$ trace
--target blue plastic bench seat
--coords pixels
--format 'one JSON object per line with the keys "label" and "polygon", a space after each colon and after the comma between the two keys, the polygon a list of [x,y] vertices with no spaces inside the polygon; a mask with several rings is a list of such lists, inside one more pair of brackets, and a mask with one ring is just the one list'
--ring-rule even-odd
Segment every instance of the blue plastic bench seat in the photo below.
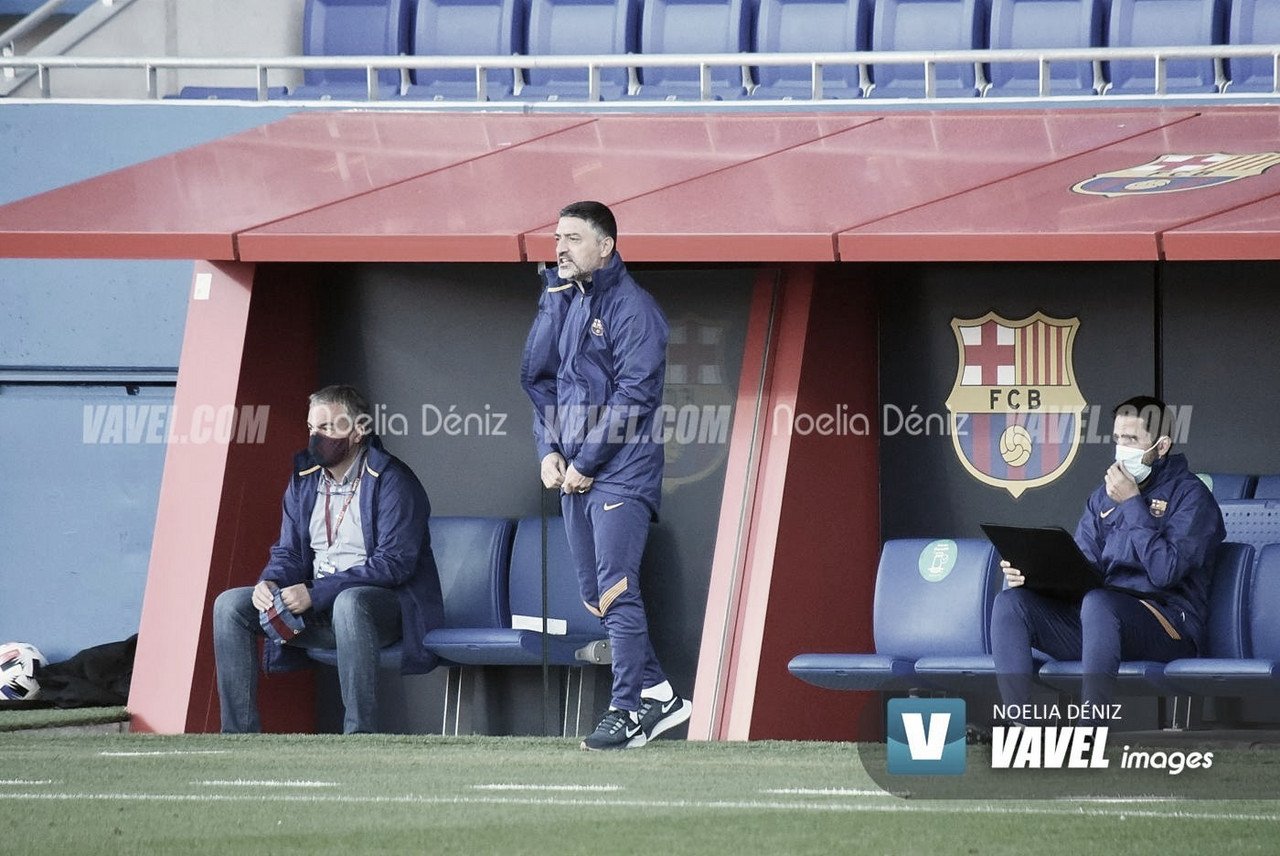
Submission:
{"label": "blue plastic bench seat", "polygon": [[931,656],[959,657],[990,654],[990,610],[1002,578],[993,546],[984,539],[904,539],[885,542],[877,572],[873,608],[874,653],[804,653],[793,658],[787,667],[793,675],[812,684],[831,689],[901,691],[923,686],[914,666],[919,658]]}
{"label": "blue plastic bench seat", "polygon": [[[518,522],[511,551],[508,585],[510,611],[504,623],[499,625],[485,622],[484,626],[457,624],[451,616],[444,628],[429,631],[424,638],[424,646],[449,663],[459,665],[540,665],[543,637],[540,631],[542,603],[542,520],[537,517],[525,517]],[[547,522],[548,632],[549,663],[557,665],[578,665],[574,652],[589,643],[605,639],[606,635],[599,619],[590,613],[580,599],[577,576],[572,563],[562,520],[554,517]]]}

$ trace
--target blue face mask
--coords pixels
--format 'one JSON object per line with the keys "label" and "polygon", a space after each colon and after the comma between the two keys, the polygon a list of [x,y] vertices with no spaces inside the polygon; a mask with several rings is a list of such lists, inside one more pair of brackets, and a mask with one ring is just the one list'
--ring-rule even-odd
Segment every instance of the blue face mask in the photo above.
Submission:
{"label": "blue face mask", "polygon": [[1142,458],[1159,444],[1159,440],[1146,450],[1117,445],[1115,452],[1115,460],[1125,468],[1137,483],[1141,483],[1148,478],[1152,470],[1152,465],[1143,462]]}

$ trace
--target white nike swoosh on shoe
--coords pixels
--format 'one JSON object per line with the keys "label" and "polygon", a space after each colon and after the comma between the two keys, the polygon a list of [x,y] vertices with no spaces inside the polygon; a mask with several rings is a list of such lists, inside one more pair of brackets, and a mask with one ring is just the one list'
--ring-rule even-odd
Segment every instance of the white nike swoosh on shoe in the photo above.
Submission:
{"label": "white nike swoosh on shoe", "polygon": [[610,511],[622,506],[625,502],[618,502],[610,504],[606,502],[603,506],[604,511]]}

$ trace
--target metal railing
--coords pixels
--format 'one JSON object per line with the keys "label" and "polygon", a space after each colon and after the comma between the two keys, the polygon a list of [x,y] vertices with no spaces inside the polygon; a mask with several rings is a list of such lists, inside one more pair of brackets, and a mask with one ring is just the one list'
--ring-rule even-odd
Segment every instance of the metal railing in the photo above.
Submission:
{"label": "metal railing", "polygon": [[517,97],[523,71],[534,69],[582,69],[589,88],[585,102],[600,102],[602,69],[696,67],[699,75],[699,100],[713,100],[711,69],[737,66],[742,69],[744,85],[750,85],[750,68],[809,65],[810,69],[810,100],[823,99],[823,68],[858,66],[863,95],[873,90],[872,66],[923,66],[924,99],[938,98],[937,67],[944,64],[974,64],[977,94],[984,95],[990,90],[983,66],[998,63],[1037,63],[1037,99],[1052,99],[1051,67],[1059,62],[1093,63],[1095,94],[1103,94],[1108,86],[1101,76],[1102,63],[1121,61],[1153,62],[1153,96],[1167,96],[1167,63],[1178,60],[1215,60],[1218,92],[1229,91],[1229,82],[1223,73],[1224,60],[1270,58],[1274,74],[1272,90],[1263,97],[1280,96],[1280,45],[1218,45],[1210,46],[1125,47],[1035,50],[1003,49],[936,51],[881,51],[830,53],[643,54],[576,56],[429,56],[195,58],[179,57],[0,57],[0,70],[35,71],[40,98],[53,98],[52,73],[75,69],[138,70],[144,77],[146,99],[163,98],[158,83],[159,71],[243,70],[258,101],[268,101],[268,75],[273,72],[321,70],[361,70],[366,75],[363,102],[380,100],[379,72],[390,70],[400,73],[399,94],[404,93],[410,71],[467,69],[475,72],[475,89],[473,101],[488,99],[488,71],[511,69]]}
{"label": "metal railing", "polygon": [[[88,8],[79,3],[72,11],[75,15],[34,48],[59,55],[73,47],[91,34],[135,0],[95,0]],[[15,57],[17,41],[33,33],[67,6],[70,0],[48,0],[0,34],[0,60]],[[25,75],[20,73],[22,65],[0,66],[0,96],[7,96],[24,84],[30,72]]]}

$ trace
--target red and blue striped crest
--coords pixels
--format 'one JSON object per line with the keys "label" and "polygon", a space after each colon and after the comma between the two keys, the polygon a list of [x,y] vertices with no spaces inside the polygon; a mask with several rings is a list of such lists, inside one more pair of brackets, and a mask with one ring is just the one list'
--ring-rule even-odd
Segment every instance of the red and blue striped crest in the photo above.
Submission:
{"label": "red and blue striped crest", "polygon": [[1043,486],[1057,479],[1072,463],[1080,441],[1081,415],[1086,403],[1075,381],[1071,354],[1079,319],[1054,319],[1040,313],[1013,322],[992,312],[975,319],[953,319],[951,325],[959,348],[957,379],[947,401],[954,449],[968,472],[980,481],[1007,490],[1015,499],[1029,488]]}
{"label": "red and blue striped crest", "polygon": [[1223,184],[1258,175],[1280,163],[1280,151],[1242,154],[1212,153],[1202,154],[1165,154],[1148,163],[1126,169],[1098,174],[1073,186],[1072,190],[1077,193],[1113,197],[1196,190]]}

